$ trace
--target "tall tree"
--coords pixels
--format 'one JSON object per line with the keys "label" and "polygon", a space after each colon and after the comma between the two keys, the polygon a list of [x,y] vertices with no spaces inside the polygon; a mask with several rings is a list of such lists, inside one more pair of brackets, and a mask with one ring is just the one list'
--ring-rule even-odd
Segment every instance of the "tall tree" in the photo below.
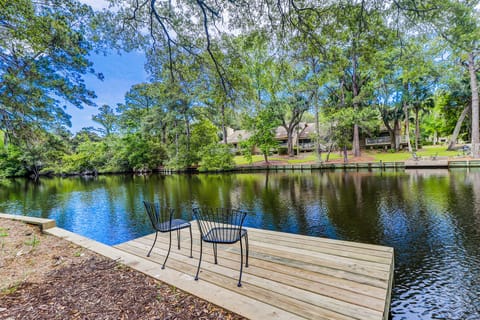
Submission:
{"label": "tall tree", "polygon": [[252,134],[248,140],[243,143],[243,149],[245,156],[251,159],[251,153],[255,147],[259,148],[264,156],[264,161],[268,164],[268,159],[269,153],[278,145],[278,141],[275,138],[275,130],[280,123],[277,115],[277,111],[272,107],[268,107],[259,110],[255,116],[247,116],[247,126]]}
{"label": "tall tree", "polygon": [[[339,53],[336,59],[336,64],[332,67],[331,71],[337,74],[338,80],[330,85],[330,91],[337,90],[338,100],[343,107],[352,108],[354,113],[358,113],[372,101],[372,82],[375,75],[374,70],[377,65],[382,64],[383,52],[392,44],[393,30],[388,27],[387,18],[384,14],[383,7],[377,5],[375,1],[363,1],[343,1],[333,4],[331,12],[333,15],[331,27],[338,32],[330,31],[333,36],[332,40],[338,43],[335,52]],[[361,123],[354,122],[353,127],[352,147],[354,156],[360,156],[360,131]]]}
{"label": "tall tree", "polygon": [[480,132],[479,123],[480,119],[479,106],[478,78],[480,46],[480,25],[479,0],[462,0],[458,1],[450,0],[447,1],[439,0],[424,1],[420,7],[409,1],[397,1],[397,3],[407,16],[412,16],[444,39],[449,45],[452,51],[459,59],[468,71],[470,84],[471,98],[471,109],[472,155],[475,157],[480,157]]}
{"label": "tall tree", "polygon": [[97,123],[101,125],[103,128],[99,130],[103,134],[108,137],[109,136],[114,132],[117,126],[117,116],[114,111],[113,108],[108,105],[104,104],[99,109],[99,113],[95,115],[92,116],[92,120]]}
{"label": "tall tree", "polygon": [[89,51],[94,48],[90,39],[92,11],[89,7],[72,0],[61,1],[47,0],[39,2],[28,0],[19,1],[4,1],[0,2],[0,68],[0,128],[9,139],[25,139],[34,137],[37,128],[49,129],[54,124],[70,125],[70,118],[65,111],[65,102],[80,108],[86,105],[94,105],[91,99],[95,97],[94,93],[86,88],[81,75],[92,72],[91,63],[87,58]]}

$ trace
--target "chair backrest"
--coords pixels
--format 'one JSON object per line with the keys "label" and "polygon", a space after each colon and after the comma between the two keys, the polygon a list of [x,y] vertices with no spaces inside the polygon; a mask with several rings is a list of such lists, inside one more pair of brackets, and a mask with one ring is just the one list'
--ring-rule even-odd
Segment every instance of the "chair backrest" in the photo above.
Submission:
{"label": "chair backrest", "polygon": [[146,201],[143,201],[146,210],[151,222],[153,228],[160,231],[159,229],[161,225],[164,225],[163,230],[166,227],[170,227],[172,222],[174,211],[173,209],[169,208],[160,207],[158,203]]}
{"label": "chair backrest", "polygon": [[227,208],[193,208],[193,216],[197,221],[202,237],[212,229],[223,230],[226,232],[222,237],[228,241],[229,236],[233,239],[236,238],[241,231],[247,212],[242,210]]}

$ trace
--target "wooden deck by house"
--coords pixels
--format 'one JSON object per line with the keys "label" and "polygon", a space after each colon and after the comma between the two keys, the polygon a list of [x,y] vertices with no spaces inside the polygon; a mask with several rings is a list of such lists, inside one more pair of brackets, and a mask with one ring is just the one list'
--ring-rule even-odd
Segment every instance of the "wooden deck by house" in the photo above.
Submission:
{"label": "wooden deck by house", "polygon": [[[160,269],[168,247],[168,234],[159,234],[159,238],[149,260],[158,264],[157,278],[239,314],[251,319],[362,319],[371,320],[388,318],[394,266],[393,249],[388,247],[297,235],[249,228],[250,254],[249,267],[244,269],[241,289],[236,286],[239,273],[239,244],[218,246],[218,265],[213,264],[213,251],[209,245],[205,245],[199,281],[193,281],[199,257],[199,234],[196,223],[192,223],[194,243],[193,259],[189,257],[189,241],[188,232],[182,230],[182,248],[179,252],[176,247],[176,238],[173,233],[172,250],[165,270]],[[120,244],[115,247],[143,260],[153,242],[154,234]],[[177,276],[170,276],[173,271]]]}

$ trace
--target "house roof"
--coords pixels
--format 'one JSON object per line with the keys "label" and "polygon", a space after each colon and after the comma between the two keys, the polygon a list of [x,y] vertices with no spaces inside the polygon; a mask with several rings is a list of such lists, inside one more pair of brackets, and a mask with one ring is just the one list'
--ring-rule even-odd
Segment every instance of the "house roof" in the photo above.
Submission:
{"label": "house roof", "polygon": [[228,143],[238,143],[247,140],[251,135],[251,133],[246,130],[236,130],[234,131],[228,135],[227,134],[227,139]]}
{"label": "house roof", "polygon": [[[227,135],[227,139],[228,143],[238,143],[247,140],[252,134],[246,130],[236,130]],[[301,130],[300,139],[307,139],[312,137],[315,133],[315,127],[316,127],[315,123],[307,123],[303,122],[299,124],[298,134]],[[285,128],[279,125],[275,130],[275,138],[278,140],[287,140],[287,132]],[[297,133],[297,130],[294,131],[294,137]],[[323,131],[321,125],[320,127],[320,131]]]}

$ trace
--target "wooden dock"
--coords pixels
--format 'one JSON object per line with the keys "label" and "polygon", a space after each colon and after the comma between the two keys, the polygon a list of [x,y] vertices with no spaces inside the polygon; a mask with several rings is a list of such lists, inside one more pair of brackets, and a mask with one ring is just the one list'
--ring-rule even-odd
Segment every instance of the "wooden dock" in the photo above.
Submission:
{"label": "wooden dock", "polygon": [[[367,320],[388,319],[394,269],[393,248],[380,246],[305,236],[248,228],[250,245],[250,254],[249,267],[244,269],[241,289],[237,287],[240,260],[238,244],[218,246],[218,265],[213,264],[213,251],[210,245],[205,244],[199,282],[194,280],[199,254],[199,234],[196,223],[192,221],[193,237],[193,259],[189,257],[189,240],[188,231],[182,230],[182,249],[177,251],[175,234],[172,235],[172,250],[165,270],[160,270],[168,245],[168,234],[160,234],[149,261],[157,264],[156,277],[161,280],[213,303],[251,319],[363,319]],[[137,257],[142,262],[153,242],[154,234],[120,244],[114,247]],[[177,276],[170,276],[173,272]]]}

